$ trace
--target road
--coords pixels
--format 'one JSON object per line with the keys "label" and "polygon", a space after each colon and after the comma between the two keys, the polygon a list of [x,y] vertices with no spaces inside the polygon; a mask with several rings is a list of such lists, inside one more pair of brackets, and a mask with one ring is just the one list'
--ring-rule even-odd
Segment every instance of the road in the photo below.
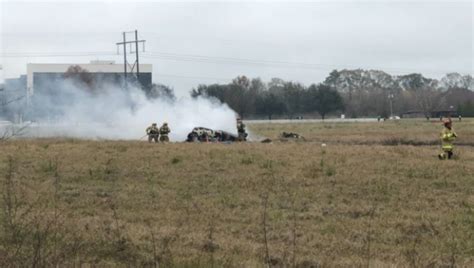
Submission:
{"label": "road", "polygon": [[288,119],[266,120],[245,120],[244,119],[245,123],[252,124],[273,123],[281,124],[290,123],[320,123],[324,122],[329,123],[347,123],[368,122],[377,122],[377,118],[350,118],[346,119],[336,118],[331,118],[329,119],[324,119],[326,120],[318,119]]}

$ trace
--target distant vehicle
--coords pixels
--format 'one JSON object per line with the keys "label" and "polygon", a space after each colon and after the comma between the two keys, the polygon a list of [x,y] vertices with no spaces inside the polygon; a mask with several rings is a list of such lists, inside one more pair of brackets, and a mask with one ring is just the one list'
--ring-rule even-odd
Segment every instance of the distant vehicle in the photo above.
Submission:
{"label": "distant vehicle", "polygon": [[390,115],[389,120],[400,120],[400,117],[398,116],[391,116]]}
{"label": "distant vehicle", "polygon": [[186,141],[189,142],[218,142],[233,141],[237,141],[239,137],[231,133],[221,130],[213,130],[208,128],[202,127],[195,127],[188,135]]}

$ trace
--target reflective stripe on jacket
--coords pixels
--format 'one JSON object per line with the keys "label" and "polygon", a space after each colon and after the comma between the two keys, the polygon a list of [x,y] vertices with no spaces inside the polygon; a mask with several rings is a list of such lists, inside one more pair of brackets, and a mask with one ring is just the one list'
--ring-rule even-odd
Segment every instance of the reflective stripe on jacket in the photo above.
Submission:
{"label": "reflective stripe on jacket", "polygon": [[147,134],[159,134],[159,129],[157,127],[151,126],[147,128],[146,131]]}
{"label": "reflective stripe on jacket", "polygon": [[453,129],[444,128],[441,132],[440,138],[441,138],[442,145],[442,149],[446,149],[450,150],[453,149],[453,143],[452,143],[456,138],[457,136]]}
{"label": "reflective stripe on jacket", "polygon": [[160,129],[160,135],[165,136],[167,136],[170,131],[170,129],[166,126],[162,126]]}

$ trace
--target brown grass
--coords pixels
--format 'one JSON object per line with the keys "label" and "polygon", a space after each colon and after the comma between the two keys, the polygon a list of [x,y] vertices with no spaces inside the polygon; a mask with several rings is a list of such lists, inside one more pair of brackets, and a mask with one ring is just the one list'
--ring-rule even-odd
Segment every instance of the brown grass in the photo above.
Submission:
{"label": "brown grass", "polygon": [[[143,142],[59,140],[16,140],[0,143],[0,158],[2,205],[2,224],[0,240],[0,266],[75,266],[84,265],[101,266],[196,267],[225,266],[248,267],[281,266],[293,267],[342,266],[392,267],[397,266],[474,266],[474,150],[469,146],[457,146],[458,158],[452,161],[436,160],[437,146],[416,146],[350,145],[349,141],[358,141],[366,137],[380,142],[388,132],[395,137],[405,136],[426,139],[422,134],[439,130],[439,126],[423,125],[411,122],[401,129],[387,124],[345,124],[325,126],[321,124],[301,125],[252,125],[250,129],[262,135],[273,137],[288,128],[314,141],[325,141],[329,145],[323,149],[318,142],[211,144],[150,144]],[[473,128],[455,125],[459,136],[474,142]],[[17,213],[8,213],[9,202],[16,208]]]}
{"label": "brown grass", "polygon": [[[298,119],[291,124],[272,123],[256,124],[251,124],[251,129],[259,136],[276,139],[281,132],[295,132],[303,135],[307,141],[347,144],[349,145],[358,144],[369,145],[378,144],[382,144],[390,145],[399,143],[409,145],[434,145],[439,143],[439,133],[442,128],[442,124],[438,120],[428,121],[421,119],[404,119],[404,120],[369,123],[298,123]],[[460,136],[457,143],[474,146],[474,119],[470,118],[464,118],[461,123],[454,119],[454,127]]]}

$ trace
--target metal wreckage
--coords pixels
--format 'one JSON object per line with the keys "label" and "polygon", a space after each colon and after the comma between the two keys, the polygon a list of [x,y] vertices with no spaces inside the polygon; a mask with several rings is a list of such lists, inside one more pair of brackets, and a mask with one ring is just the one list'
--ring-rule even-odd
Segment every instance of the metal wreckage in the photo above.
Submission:
{"label": "metal wreckage", "polygon": [[203,127],[195,127],[188,135],[186,141],[189,142],[229,142],[246,141],[249,134],[245,132],[244,135],[239,136],[222,130],[215,130]]}
{"label": "metal wreckage", "polygon": [[[240,118],[237,118],[237,127],[238,135],[226,131],[220,130],[214,130],[209,128],[203,127],[195,127],[187,136],[186,142],[240,142],[247,141],[248,134],[246,130],[245,125]],[[302,136],[296,133],[290,132],[282,132],[279,137],[280,141],[301,140],[306,140]],[[270,143],[273,141],[267,138],[259,142],[266,143]]]}
{"label": "metal wreckage", "polygon": [[305,141],[306,139],[304,137],[297,133],[291,132],[282,132],[280,135],[280,141],[285,141],[298,140]]}
{"label": "metal wreckage", "polygon": [[[247,132],[243,133],[239,136],[226,131],[220,130],[214,130],[209,128],[203,127],[195,127],[187,136],[186,142],[232,142],[247,141],[248,134]],[[282,132],[279,137],[279,141],[305,141],[306,139],[302,136],[297,133],[289,132]],[[273,141],[267,138],[259,141],[263,143],[269,143]]]}

